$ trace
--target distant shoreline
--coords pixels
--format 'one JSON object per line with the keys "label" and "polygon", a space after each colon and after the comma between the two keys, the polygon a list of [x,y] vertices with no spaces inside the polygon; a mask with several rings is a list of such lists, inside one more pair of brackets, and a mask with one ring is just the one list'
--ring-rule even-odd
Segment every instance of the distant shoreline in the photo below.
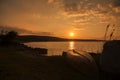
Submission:
{"label": "distant shoreline", "polygon": [[23,43],[28,42],[62,42],[73,41],[77,41],[77,42],[81,41],[88,42],[86,41],[97,42],[103,42],[104,40],[88,39],[68,39],[55,37],[47,36],[20,36],[16,39],[19,39],[17,40]]}
{"label": "distant shoreline", "polygon": [[88,40],[81,40],[77,41],[73,40],[66,41],[68,40],[64,41],[26,41],[21,43],[23,43],[36,42],[72,42],[70,41],[79,42],[103,42],[105,41],[94,40],[96,41]]}

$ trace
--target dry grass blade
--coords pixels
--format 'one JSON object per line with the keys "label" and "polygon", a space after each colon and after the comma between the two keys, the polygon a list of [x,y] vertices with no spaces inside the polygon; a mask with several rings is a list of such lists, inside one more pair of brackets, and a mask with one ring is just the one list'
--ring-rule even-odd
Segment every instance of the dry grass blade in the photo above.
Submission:
{"label": "dry grass blade", "polygon": [[106,29],[104,37],[104,41],[106,41],[106,37],[110,24],[108,24],[106,28]]}

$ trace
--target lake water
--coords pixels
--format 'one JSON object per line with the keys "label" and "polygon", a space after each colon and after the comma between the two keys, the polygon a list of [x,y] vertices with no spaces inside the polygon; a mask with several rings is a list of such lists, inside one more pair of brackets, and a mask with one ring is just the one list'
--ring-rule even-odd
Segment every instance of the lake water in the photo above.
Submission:
{"label": "lake water", "polygon": [[33,42],[25,43],[23,44],[30,46],[28,47],[39,48],[47,48],[48,50],[48,56],[59,55],[61,55],[63,51],[67,51],[72,49],[86,51],[86,52],[90,52],[101,53],[103,44],[103,42],[99,42],[87,41],[77,41],[79,42],[73,41],[70,41],[66,42]]}

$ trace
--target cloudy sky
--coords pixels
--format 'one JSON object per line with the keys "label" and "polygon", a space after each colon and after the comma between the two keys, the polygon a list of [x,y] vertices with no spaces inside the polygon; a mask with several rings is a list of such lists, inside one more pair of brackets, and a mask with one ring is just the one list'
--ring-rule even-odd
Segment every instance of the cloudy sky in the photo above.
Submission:
{"label": "cloudy sky", "polygon": [[21,34],[26,34],[48,35],[61,37],[70,38],[69,34],[70,32],[74,32],[75,34],[74,38],[90,38],[99,39],[103,38],[105,31],[106,26],[109,24],[110,24],[112,31],[112,25],[113,27],[114,23],[117,28],[115,34],[118,38],[119,35],[116,35],[120,32],[119,28],[120,22],[120,0],[0,0],[0,25],[3,26],[8,26],[7,29],[11,27],[21,31],[20,35]]}

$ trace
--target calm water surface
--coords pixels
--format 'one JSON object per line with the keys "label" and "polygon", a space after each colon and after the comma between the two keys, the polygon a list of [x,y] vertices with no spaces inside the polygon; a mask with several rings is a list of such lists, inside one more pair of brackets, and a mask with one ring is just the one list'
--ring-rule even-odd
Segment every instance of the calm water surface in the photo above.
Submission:
{"label": "calm water surface", "polygon": [[63,51],[65,51],[73,49],[77,50],[81,50],[89,52],[97,52],[98,53],[99,51],[99,54],[102,50],[103,42],[91,42],[81,41],[77,42],[73,41],[68,41],[70,42],[34,42],[24,43],[24,44],[34,48],[47,48],[48,50],[48,56],[57,55],[61,55]]}

